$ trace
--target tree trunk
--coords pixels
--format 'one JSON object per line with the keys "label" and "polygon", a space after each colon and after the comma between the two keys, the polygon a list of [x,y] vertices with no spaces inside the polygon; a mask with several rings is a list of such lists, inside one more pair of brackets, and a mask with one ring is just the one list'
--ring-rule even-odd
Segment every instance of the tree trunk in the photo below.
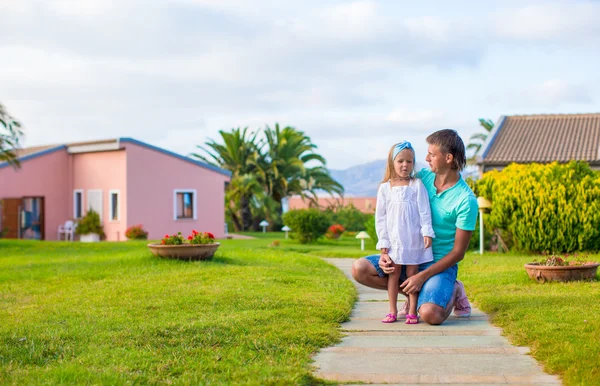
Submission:
{"label": "tree trunk", "polygon": [[232,208],[227,209],[229,210],[230,216],[234,226],[236,232],[238,232],[242,230],[242,226],[240,222],[239,218],[235,212]]}
{"label": "tree trunk", "polygon": [[242,221],[242,231],[246,231],[250,229],[252,225],[252,215],[250,207],[250,197],[243,195],[240,199],[240,209]]}

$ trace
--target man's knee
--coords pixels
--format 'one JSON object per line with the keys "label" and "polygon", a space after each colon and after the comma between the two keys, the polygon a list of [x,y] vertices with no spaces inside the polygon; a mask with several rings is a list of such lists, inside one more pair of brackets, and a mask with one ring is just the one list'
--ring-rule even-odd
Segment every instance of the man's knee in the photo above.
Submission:
{"label": "man's knee", "polygon": [[427,303],[429,304],[423,304],[419,309],[419,314],[422,321],[428,324],[433,325],[438,325],[442,324],[445,320],[445,314],[444,309],[436,305]]}
{"label": "man's knee", "polygon": [[352,275],[354,279],[358,282],[359,282],[363,281],[361,279],[367,274],[369,267],[370,263],[364,258],[360,258],[360,259],[355,260],[352,265]]}

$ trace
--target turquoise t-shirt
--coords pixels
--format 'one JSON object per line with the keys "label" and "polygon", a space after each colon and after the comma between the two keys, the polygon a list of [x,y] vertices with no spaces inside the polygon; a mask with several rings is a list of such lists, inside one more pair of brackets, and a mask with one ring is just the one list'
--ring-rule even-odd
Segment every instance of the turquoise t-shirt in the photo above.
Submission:
{"label": "turquoise t-shirt", "polygon": [[457,228],[468,231],[472,231],[475,229],[478,212],[478,206],[476,198],[473,192],[467,184],[461,177],[455,185],[439,194],[434,184],[436,174],[425,168],[417,172],[417,177],[421,179],[428,192],[431,207],[432,225],[436,236],[433,240],[432,247],[433,251],[434,261],[438,261],[451,251],[453,247]]}

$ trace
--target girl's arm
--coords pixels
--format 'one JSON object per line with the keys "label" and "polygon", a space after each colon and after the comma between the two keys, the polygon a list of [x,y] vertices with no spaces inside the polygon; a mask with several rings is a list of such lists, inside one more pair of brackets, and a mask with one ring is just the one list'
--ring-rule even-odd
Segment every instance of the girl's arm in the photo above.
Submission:
{"label": "girl's arm", "polygon": [[387,229],[386,215],[387,209],[387,196],[385,186],[385,184],[381,184],[378,191],[376,207],[375,214],[375,224],[378,241],[376,248],[380,250],[385,249],[386,253],[390,245],[389,237]]}
{"label": "girl's arm", "polygon": [[431,211],[428,193],[423,183],[419,180],[417,180],[417,202],[419,213],[422,236],[427,237],[435,238],[435,234],[432,225],[431,215]]}

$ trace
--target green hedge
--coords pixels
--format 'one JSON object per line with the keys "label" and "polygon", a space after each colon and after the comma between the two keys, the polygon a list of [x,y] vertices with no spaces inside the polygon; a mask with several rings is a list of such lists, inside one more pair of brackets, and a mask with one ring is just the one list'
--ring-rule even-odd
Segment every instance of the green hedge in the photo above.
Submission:
{"label": "green hedge", "polygon": [[310,243],[315,241],[320,237],[324,235],[330,225],[330,220],[328,215],[317,209],[302,209],[298,210],[291,210],[283,215],[283,222],[292,229],[292,236],[301,243]]}
{"label": "green hedge", "polygon": [[511,233],[518,249],[539,252],[566,252],[600,249],[600,173],[591,170],[587,163],[573,161],[567,164],[560,164],[556,162],[549,164],[530,164],[526,165],[512,164],[503,170],[485,173],[477,185],[479,193],[492,201],[493,205],[489,218],[490,227],[506,229]]}
{"label": "green hedge", "polygon": [[344,226],[347,231],[363,231],[365,223],[374,214],[363,213],[353,205],[350,204],[343,207],[333,209],[329,208],[324,211],[329,216],[331,224],[340,224]]}

